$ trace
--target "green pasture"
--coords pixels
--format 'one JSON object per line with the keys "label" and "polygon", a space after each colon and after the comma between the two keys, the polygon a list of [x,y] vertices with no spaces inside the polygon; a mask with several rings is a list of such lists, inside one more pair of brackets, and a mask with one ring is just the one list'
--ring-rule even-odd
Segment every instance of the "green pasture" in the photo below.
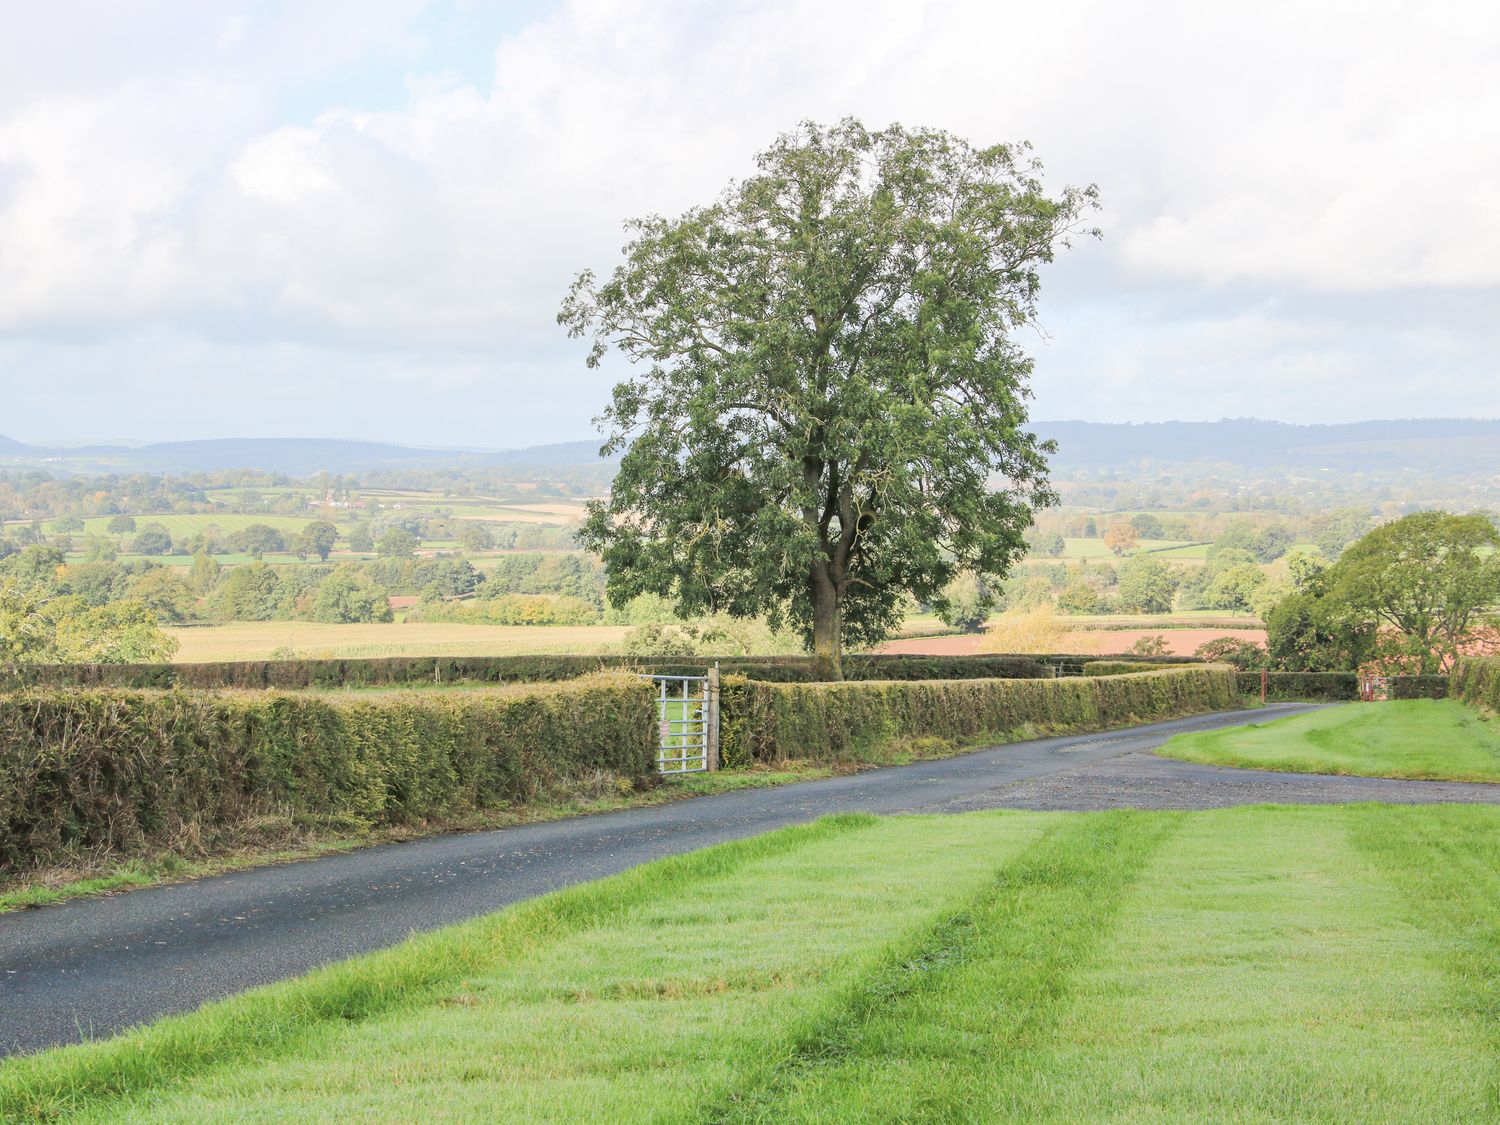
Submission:
{"label": "green pasture", "polygon": [[1488,807],[1253,807],[1209,812],[981,813],[949,817],[840,817],[691,854],[566,891],[102,1042],[0,1063],[0,1118],[19,1120],[198,1122],[555,1120],[596,1122],[1125,1121],[1469,1122],[1495,1119],[1500,1093],[1500,810]]}
{"label": "green pasture", "polygon": [[1412,779],[1500,782],[1500,727],[1473,710],[1451,700],[1412,700],[1375,703],[1354,703],[1254,725],[1181,735],[1170,740],[1159,752],[1167,756],[1197,763],[1293,772],[1372,776]]}

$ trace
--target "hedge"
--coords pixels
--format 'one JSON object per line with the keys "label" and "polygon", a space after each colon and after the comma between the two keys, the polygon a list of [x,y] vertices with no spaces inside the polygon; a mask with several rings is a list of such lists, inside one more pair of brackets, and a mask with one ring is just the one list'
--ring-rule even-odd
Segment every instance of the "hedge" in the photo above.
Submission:
{"label": "hedge", "polygon": [[[681,675],[701,675],[710,664],[757,679],[783,682],[816,680],[820,666],[808,656],[662,658],[609,656],[530,655],[494,657],[408,657],[161,664],[92,664],[24,665],[14,671],[9,686],[55,687],[82,686],[170,689],[176,687],[254,690],[272,688],[291,690],[453,683],[539,683],[564,681],[608,669],[629,669]],[[1053,674],[1045,662],[1058,658],[1014,655],[925,656],[893,655],[853,655],[844,659],[845,676],[851,679],[1033,678]]]}
{"label": "hedge", "polygon": [[1450,690],[1450,677],[1446,675],[1407,675],[1389,678],[1389,698],[1394,699],[1442,699],[1448,697]]}
{"label": "hedge", "polygon": [[1450,695],[1471,706],[1500,712],[1500,657],[1472,657],[1460,659],[1456,664],[1450,682]]}
{"label": "hedge", "polygon": [[1107,676],[1166,670],[1175,666],[1167,664],[1112,660],[1091,661],[1082,665],[1082,674],[1086,676]]}
{"label": "hedge", "polygon": [[[1279,701],[1354,701],[1360,699],[1359,676],[1356,672],[1297,672],[1267,671],[1267,699]],[[1448,677],[1439,675],[1388,677],[1390,699],[1424,699],[1445,698],[1449,692]],[[1239,672],[1239,688],[1243,693],[1259,695],[1261,687],[1261,673],[1257,671]]]}
{"label": "hedge", "polygon": [[360,826],[398,824],[527,802],[552,785],[606,771],[635,780],[653,773],[657,718],[649,683],[617,672],[565,684],[480,694],[340,696],[114,690],[28,690],[0,697],[0,869],[35,864],[77,847],[134,852],[196,838],[208,840],[268,816]]}
{"label": "hedge", "polygon": [[1034,680],[892,681],[797,684],[772,684],[726,675],[722,685],[721,752],[726,765],[779,762],[788,759],[837,760],[861,757],[883,742],[893,738],[930,736],[949,739],[997,738],[1031,724],[1042,729],[1096,728],[1124,722],[1235,707],[1240,699],[1233,670],[1220,666],[1202,666],[1118,677],[1081,677]]}
{"label": "hedge", "polygon": [[[1279,701],[1350,701],[1359,699],[1359,678],[1355,672],[1285,672],[1274,671],[1266,673],[1267,699]],[[1238,673],[1239,688],[1242,693],[1258,695],[1261,689],[1261,671],[1243,671]]]}

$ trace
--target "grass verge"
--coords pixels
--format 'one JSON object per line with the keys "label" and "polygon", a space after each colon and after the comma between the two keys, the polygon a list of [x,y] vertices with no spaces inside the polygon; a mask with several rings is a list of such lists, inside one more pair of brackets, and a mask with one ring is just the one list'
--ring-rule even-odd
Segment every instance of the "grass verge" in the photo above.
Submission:
{"label": "grass verge", "polygon": [[1256,724],[1176,736],[1157,751],[1164,756],[1204,764],[1291,772],[1384,777],[1401,779],[1500,782],[1500,730],[1474,710],[1450,700],[1411,700],[1353,704]]}
{"label": "grass verge", "polygon": [[120,1122],[501,1120],[674,1121],[1467,1121],[1492,1119],[1500,1097],[1495,1058],[1500,1021],[1500,808],[1348,806],[1084,814],[984,813],[950,817],[840,818],[647,866],[155,1025],[116,1040],[0,1063],[0,1115]]}

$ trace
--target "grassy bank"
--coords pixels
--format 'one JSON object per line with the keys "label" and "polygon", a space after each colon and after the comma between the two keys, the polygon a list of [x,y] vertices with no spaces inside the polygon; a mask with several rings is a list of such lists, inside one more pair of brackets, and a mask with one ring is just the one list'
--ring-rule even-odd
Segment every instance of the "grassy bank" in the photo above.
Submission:
{"label": "grassy bank", "polygon": [[100,1121],[491,1120],[690,1121],[1485,1120],[1500,1101],[1493,1061],[1500,1024],[1500,809],[1359,807],[1094,814],[981,813],[961,817],[839,818],[643,867],[154,1025],[116,1040],[0,1064],[0,1116]]}
{"label": "grassy bank", "polygon": [[1158,752],[1164,756],[1205,764],[1294,772],[1386,777],[1403,779],[1500,782],[1500,729],[1473,710],[1450,700],[1410,700],[1352,704],[1260,724],[1174,736]]}

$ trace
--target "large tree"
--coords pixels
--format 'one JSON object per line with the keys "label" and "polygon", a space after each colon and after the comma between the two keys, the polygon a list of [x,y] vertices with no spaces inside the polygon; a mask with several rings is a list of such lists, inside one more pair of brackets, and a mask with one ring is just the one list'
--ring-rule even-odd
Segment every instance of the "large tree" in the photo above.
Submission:
{"label": "large tree", "polygon": [[850,119],[828,129],[808,122],[758,157],[758,173],[674,220],[655,216],[632,222],[624,262],[606,281],[580,274],[558,317],[574,336],[592,335],[591,367],[615,347],[634,365],[601,420],[607,454],[624,451],[609,501],[592,504],[581,539],[608,563],[610,600],[618,606],[644,591],[674,596],[682,613],[720,612],[794,623],[837,678],[842,644],[878,641],[899,618],[904,593],[943,608],[945,587],[961,571],[999,578],[1022,553],[1033,508],[1055,500],[1045,478],[1047,445],[1026,428],[1031,362],[1011,334],[1035,321],[1040,267],[1076,232],[1096,200],[1093,187],[1046,195],[1025,145],[977,148],[944,132],[893,127],[875,133]]}
{"label": "large tree", "polygon": [[1402,668],[1421,673],[1448,671],[1460,652],[1493,640],[1497,626],[1496,612],[1500,607],[1500,532],[1486,517],[1432,511],[1413,514],[1376,528],[1344,550],[1338,562],[1322,575],[1327,593],[1322,602],[1327,619],[1349,625],[1363,625],[1376,631],[1375,654]]}

